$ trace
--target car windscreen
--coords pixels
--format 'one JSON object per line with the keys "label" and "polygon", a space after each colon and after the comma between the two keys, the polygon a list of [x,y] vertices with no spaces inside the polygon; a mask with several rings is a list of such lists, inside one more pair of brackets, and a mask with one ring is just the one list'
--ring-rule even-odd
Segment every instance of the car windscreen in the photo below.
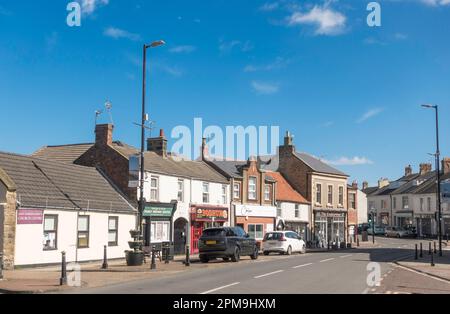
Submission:
{"label": "car windscreen", "polygon": [[225,230],[223,229],[207,229],[203,231],[202,236],[209,237],[224,237],[225,235]]}
{"label": "car windscreen", "polygon": [[268,233],[266,234],[264,239],[269,241],[274,240],[280,240],[283,236],[283,234],[281,233]]}

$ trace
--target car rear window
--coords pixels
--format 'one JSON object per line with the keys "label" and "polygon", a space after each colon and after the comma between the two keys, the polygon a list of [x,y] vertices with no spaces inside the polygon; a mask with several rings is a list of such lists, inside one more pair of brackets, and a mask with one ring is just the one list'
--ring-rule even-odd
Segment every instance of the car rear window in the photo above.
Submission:
{"label": "car rear window", "polygon": [[212,237],[221,237],[225,236],[225,230],[223,229],[206,229],[208,230],[204,230],[202,234],[203,236]]}
{"label": "car rear window", "polygon": [[280,240],[282,238],[283,234],[281,233],[268,233],[266,234],[264,239],[267,240]]}

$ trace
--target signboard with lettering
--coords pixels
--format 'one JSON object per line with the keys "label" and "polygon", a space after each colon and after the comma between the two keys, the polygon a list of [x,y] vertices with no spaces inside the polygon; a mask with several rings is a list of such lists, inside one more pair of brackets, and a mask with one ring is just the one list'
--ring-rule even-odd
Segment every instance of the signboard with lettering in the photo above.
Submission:
{"label": "signboard with lettering", "polygon": [[209,221],[224,222],[228,221],[228,209],[224,208],[219,208],[215,209],[211,208],[196,208],[193,210],[192,219],[195,221]]}
{"label": "signboard with lettering", "polygon": [[144,209],[143,213],[143,217],[154,217],[167,218],[171,218],[173,215],[175,211],[176,205],[171,203],[169,204],[155,204],[147,203]]}
{"label": "signboard with lettering", "polygon": [[129,161],[129,182],[128,186],[131,188],[135,188],[139,187],[139,183],[140,163],[140,156],[136,155],[134,156],[130,156]]}
{"label": "signboard with lettering", "polygon": [[23,225],[42,224],[43,222],[43,210],[37,209],[19,209],[17,213],[17,224],[19,225]]}

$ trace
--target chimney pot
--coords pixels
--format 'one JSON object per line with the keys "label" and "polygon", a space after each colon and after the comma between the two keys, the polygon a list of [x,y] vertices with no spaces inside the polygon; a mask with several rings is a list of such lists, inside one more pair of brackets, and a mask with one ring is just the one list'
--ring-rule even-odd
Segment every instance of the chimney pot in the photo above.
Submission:
{"label": "chimney pot", "polygon": [[160,136],[161,138],[165,138],[164,129],[160,129]]}
{"label": "chimney pot", "polygon": [[450,172],[450,157],[447,157],[442,160],[442,172],[445,174],[449,174]]}
{"label": "chimney pot", "polygon": [[366,181],[364,181],[363,184],[363,190],[367,189],[369,186],[368,182]]}
{"label": "chimney pot", "polygon": [[424,175],[432,171],[432,164],[428,163],[423,163],[421,164],[420,165],[420,175]]}
{"label": "chimney pot", "polygon": [[409,166],[405,167],[405,176],[410,176],[412,174],[413,170],[411,165],[407,165]]}

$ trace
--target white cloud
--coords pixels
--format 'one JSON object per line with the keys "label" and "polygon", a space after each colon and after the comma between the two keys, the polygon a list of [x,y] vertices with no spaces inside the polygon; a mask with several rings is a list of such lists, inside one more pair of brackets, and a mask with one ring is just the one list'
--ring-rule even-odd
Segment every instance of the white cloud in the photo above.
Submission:
{"label": "white cloud", "polygon": [[105,36],[110,37],[115,39],[119,39],[123,38],[128,39],[134,41],[138,41],[141,39],[140,35],[128,32],[128,31],[121,29],[113,27],[108,27],[110,28],[105,29],[104,34]]}
{"label": "white cloud", "polygon": [[374,108],[369,110],[360,117],[357,121],[358,124],[365,122],[365,121],[378,115],[382,112],[383,112],[383,109],[381,108]]}
{"label": "white cloud", "polygon": [[450,0],[419,0],[423,3],[432,6],[443,6],[450,5]]}
{"label": "white cloud", "polygon": [[239,48],[242,52],[246,52],[250,51],[254,48],[253,44],[249,41],[242,42],[238,40],[233,40],[228,42],[221,40],[220,39],[219,49],[221,53],[226,54],[231,53],[235,48]]}
{"label": "white cloud", "polygon": [[251,85],[254,91],[258,93],[259,94],[269,95],[277,93],[279,90],[279,84],[270,83],[257,81],[252,81]]}
{"label": "white cloud", "polygon": [[395,39],[400,40],[406,40],[408,37],[409,36],[403,33],[395,33],[394,35]]}
{"label": "white cloud", "polygon": [[273,2],[271,3],[267,2],[258,9],[261,11],[268,12],[273,11],[279,8],[279,3],[277,2]]}
{"label": "white cloud", "polygon": [[299,12],[294,12],[288,19],[288,24],[292,26],[305,24],[308,25],[313,25],[316,27],[315,34],[318,35],[337,35],[343,33],[345,29],[347,19],[345,15],[326,6],[320,7],[322,6],[315,5],[310,11],[305,13]]}
{"label": "white cloud", "polygon": [[191,53],[195,51],[197,47],[188,45],[184,45],[182,46],[178,46],[174,47],[169,50],[172,53]]}
{"label": "white cloud", "polygon": [[369,165],[373,164],[373,161],[365,157],[360,157],[356,156],[351,158],[347,157],[342,157],[335,160],[321,160],[324,162],[330,165],[337,166],[346,166],[365,165]]}
{"label": "white cloud", "polygon": [[330,127],[334,125],[334,121],[328,121],[326,122],[325,122],[319,125],[319,127],[323,128],[327,128]]}
{"label": "white cloud", "polygon": [[168,65],[164,63],[160,62],[155,62],[157,63],[154,63],[155,68],[159,69],[159,70],[164,72],[174,77],[181,77],[184,73],[181,69],[175,66]]}
{"label": "white cloud", "polygon": [[278,57],[274,62],[264,65],[254,66],[256,65],[248,65],[244,68],[244,72],[251,72],[264,71],[268,71],[280,69],[286,67],[290,62],[290,60],[287,60],[281,57]]}
{"label": "white cloud", "polygon": [[77,1],[81,4],[82,12],[83,14],[88,15],[89,15],[95,12],[95,11],[98,7],[107,5],[109,4],[109,0],[79,0]]}
{"label": "white cloud", "polygon": [[0,15],[2,15],[7,16],[12,15],[12,12],[5,8],[1,6],[0,7]]}

